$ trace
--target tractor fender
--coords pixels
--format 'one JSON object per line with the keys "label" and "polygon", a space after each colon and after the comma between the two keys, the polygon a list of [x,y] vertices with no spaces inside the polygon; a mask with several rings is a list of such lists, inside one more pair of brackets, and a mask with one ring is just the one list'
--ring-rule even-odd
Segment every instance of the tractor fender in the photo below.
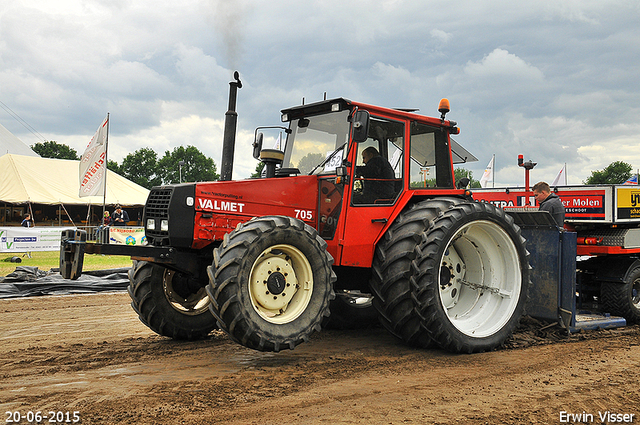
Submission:
{"label": "tractor fender", "polygon": [[407,191],[405,190],[397,201],[395,207],[374,242],[374,246],[377,246],[383,238],[386,233],[401,213],[409,210],[416,204],[422,201],[433,199],[445,199],[462,200],[467,199],[465,196],[461,195],[446,193],[435,194],[432,196],[417,195],[413,194],[411,190]]}

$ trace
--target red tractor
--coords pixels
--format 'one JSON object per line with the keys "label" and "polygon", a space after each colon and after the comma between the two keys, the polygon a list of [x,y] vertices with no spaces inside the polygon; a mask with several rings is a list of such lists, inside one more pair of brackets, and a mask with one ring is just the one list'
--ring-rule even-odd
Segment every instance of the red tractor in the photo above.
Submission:
{"label": "red tractor", "polygon": [[386,329],[409,345],[424,347],[435,345],[451,351],[469,353],[495,349],[509,337],[518,324],[526,302],[529,285],[529,261],[520,229],[503,210],[488,203],[474,202],[463,183],[456,187],[453,165],[473,157],[449,136],[459,132],[455,122],[444,118],[450,107],[444,98],[440,105],[441,118],[431,118],[411,112],[368,105],[340,98],[288,108],[281,112],[286,138],[280,147],[264,149],[262,134],[257,131],[253,155],[265,163],[263,178],[230,181],[235,135],[235,97],[241,84],[237,76],[231,87],[221,169],[222,181],[153,187],[147,201],[143,218],[148,246],[142,247],[87,243],[81,231],[64,233],[61,249],[61,273],[69,279],[80,276],[83,252],[130,255],[135,262],[129,274],[132,305],[142,322],[159,334],[179,339],[204,338],[212,329],[221,328],[240,344],[258,350],[276,352],[284,348],[293,349],[335,316],[360,324],[369,319],[371,309]]}

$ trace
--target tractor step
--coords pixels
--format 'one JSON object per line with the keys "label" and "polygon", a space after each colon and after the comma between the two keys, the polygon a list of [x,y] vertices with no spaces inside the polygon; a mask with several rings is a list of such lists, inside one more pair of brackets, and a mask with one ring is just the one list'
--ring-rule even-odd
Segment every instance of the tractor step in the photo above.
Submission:
{"label": "tractor step", "polygon": [[580,312],[575,316],[575,321],[569,329],[569,332],[573,333],[582,330],[588,330],[609,329],[627,326],[626,325],[626,321],[623,317],[613,316],[607,313],[603,314],[599,313],[584,312]]}

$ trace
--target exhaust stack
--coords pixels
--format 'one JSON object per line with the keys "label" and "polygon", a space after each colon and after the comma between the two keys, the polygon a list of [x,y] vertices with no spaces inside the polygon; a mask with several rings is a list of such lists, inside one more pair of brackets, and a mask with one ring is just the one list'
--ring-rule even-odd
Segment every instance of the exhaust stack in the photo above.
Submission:
{"label": "exhaust stack", "polygon": [[228,110],[225,114],[225,121],[223,139],[222,157],[221,164],[221,181],[230,181],[232,178],[235,144],[237,121],[236,103],[237,95],[237,90],[242,87],[238,71],[235,71],[233,76],[235,80],[230,82],[229,103]]}

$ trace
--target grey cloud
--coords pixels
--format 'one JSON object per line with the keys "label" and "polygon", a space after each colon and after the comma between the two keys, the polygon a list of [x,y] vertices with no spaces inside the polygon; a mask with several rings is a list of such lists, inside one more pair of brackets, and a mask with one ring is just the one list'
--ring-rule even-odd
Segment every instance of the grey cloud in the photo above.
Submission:
{"label": "grey cloud", "polygon": [[[458,121],[463,131],[457,140],[480,158],[480,163],[467,165],[478,178],[494,152],[499,158],[497,166],[504,183],[521,183],[521,175],[511,167],[519,152],[539,163],[539,179],[554,179],[553,170],[573,161],[568,178],[578,184],[592,170],[605,168],[615,144],[629,145],[640,136],[636,120],[640,103],[637,75],[640,54],[639,5],[627,1],[595,2],[555,1],[515,3],[504,0],[458,2],[455,7],[443,7],[442,2],[371,1],[351,2],[328,0],[312,3],[205,0],[186,3],[63,1],[41,10],[15,3],[0,13],[0,99],[42,133],[57,141],[89,139],[107,111],[112,113],[112,131],[118,138],[153,145],[162,150],[182,144],[179,133],[188,134],[188,140],[219,161],[218,142],[211,140],[217,129],[204,130],[207,124],[223,120],[232,70],[239,69],[244,85],[238,96],[240,149],[248,149],[254,126],[279,123],[279,110],[299,103],[304,96],[309,101],[321,99],[323,93],[386,106],[419,108],[423,114],[435,115],[439,98],[448,96],[452,105],[451,118]],[[30,145],[35,142],[30,134],[0,110],[0,122]],[[236,169],[253,170],[255,162],[238,154],[244,163]],[[634,168],[640,166],[640,154],[628,157]]]}

